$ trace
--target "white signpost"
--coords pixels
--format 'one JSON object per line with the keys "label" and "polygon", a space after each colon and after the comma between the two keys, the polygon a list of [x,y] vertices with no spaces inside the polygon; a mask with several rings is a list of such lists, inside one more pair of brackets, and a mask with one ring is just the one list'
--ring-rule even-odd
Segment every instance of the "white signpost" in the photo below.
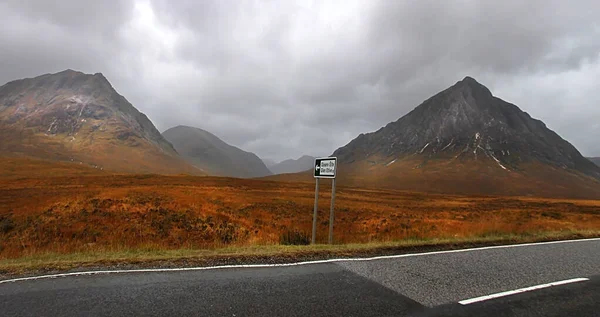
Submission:
{"label": "white signpost", "polygon": [[328,157],[326,158],[319,158],[315,159],[314,176],[316,180],[315,193],[315,198],[313,218],[312,237],[312,244],[316,244],[317,216],[318,203],[319,181],[320,178],[328,178],[332,179],[332,191],[330,212],[328,244],[333,244],[333,234],[334,214],[335,192],[335,180],[337,168],[337,157]]}

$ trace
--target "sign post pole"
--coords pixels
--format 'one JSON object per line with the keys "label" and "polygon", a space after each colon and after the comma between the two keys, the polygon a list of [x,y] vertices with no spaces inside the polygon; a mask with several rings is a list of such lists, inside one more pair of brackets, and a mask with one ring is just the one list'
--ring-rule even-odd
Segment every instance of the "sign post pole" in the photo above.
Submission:
{"label": "sign post pole", "polygon": [[332,187],[331,204],[330,209],[329,230],[328,244],[333,244],[333,238],[334,218],[334,212],[335,196],[335,192],[336,178],[332,179]]}
{"label": "sign post pole", "polygon": [[319,178],[316,178],[315,195],[314,209],[313,216],[312,235],[312,241],[311,239],[312,244],[315,244],[316,242],[317,219],[318,200],[319,184]]}
{"label": "sign post pole", "polygon": [[326,158],[319,158],[315,159],[314,176],[316,180],[315,191],[315,201],[313,215],[312,237],[311,241],[312,245],[316,243],[317,222],[318,203],[319,181],[320,178],[327,178],[332,179],[332,191],[330,212],[329,229],[328,243],[333,244],[333,231],[334,215],[335,193],[335,182],[337,167],[337,157],[328,157]]}

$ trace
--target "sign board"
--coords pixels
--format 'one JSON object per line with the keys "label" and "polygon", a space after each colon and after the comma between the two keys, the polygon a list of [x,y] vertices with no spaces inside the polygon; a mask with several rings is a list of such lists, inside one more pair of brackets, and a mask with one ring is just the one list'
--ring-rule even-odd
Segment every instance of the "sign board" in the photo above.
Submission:
{"label": "sign board", "polygon": [[315,159],[314,176],[316,178],[336,178],[337,162],[337,157],[328,157],[326,158],[319,158]]}
{"label": "sign board", "polygon": [[319,178],[328,178],[332,179],[332,190],[330,212],[328,244],[333,244],[334,207],[335,201],[335,189],[337,165],[337,157],[327,157],[325,158],[319,158],[315,159],[314,172],[314,176],[316,180],[315,185],[315,200],[313,213],[312,240],[311,239],[312,245],[316,243],[318,201],[319,185]]}

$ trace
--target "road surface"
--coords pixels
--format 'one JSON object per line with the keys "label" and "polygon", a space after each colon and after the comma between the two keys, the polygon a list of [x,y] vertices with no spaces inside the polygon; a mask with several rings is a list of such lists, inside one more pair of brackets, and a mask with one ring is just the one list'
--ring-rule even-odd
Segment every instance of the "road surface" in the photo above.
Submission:
{"label": "road surface", "polygon": [[575,241],[482,248],[457,251],[446,251],[366,259],[357,259],[274,266],[258,266],[203,269],[161,270],[135,272],[105,273],[0,281],[0,315],[5,316],[291,316],[482,316],[600,316],[600,238]]}

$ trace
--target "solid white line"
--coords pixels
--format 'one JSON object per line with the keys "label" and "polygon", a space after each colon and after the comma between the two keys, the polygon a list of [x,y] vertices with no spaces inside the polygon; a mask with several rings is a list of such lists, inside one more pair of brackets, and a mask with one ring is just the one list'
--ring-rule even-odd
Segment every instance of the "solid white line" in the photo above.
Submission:
{"label": "solid white line", "polygon": [[284,267],[341,262],[373,261],[375,260],[394,259],[408,257],[422,256],[457,253],[497,249],[547,245],[554,244],[600,241],[600,238],[593,238],[589,239],[563,240],[557,241],[495,246],[463,249],[407,254],[361,258],[344,258],[321,260],[290,263],[274,264],[223,265],[222,266],[202,267],[174,268],[148,269],[114,270],[105,270],[65,273],[27,277],[3,280],[0,280],[0,284],[14,282],[54,278],[60,277],[123,273],[138,273],[161,272],[199,271],[208,270],[246,268],[261,268]]}
{"label": "solid white line", "polygon": [[554,286],[564,285],[567,284],[581,282],[590,280],[587,278],[575,278],[573,279],[565,280],[551,283],[538,285],[519,289],[478,297],[470,299],[459,301],[460,305],[467,305],[488,300],[503,297],[521,293],[542,289]]}

